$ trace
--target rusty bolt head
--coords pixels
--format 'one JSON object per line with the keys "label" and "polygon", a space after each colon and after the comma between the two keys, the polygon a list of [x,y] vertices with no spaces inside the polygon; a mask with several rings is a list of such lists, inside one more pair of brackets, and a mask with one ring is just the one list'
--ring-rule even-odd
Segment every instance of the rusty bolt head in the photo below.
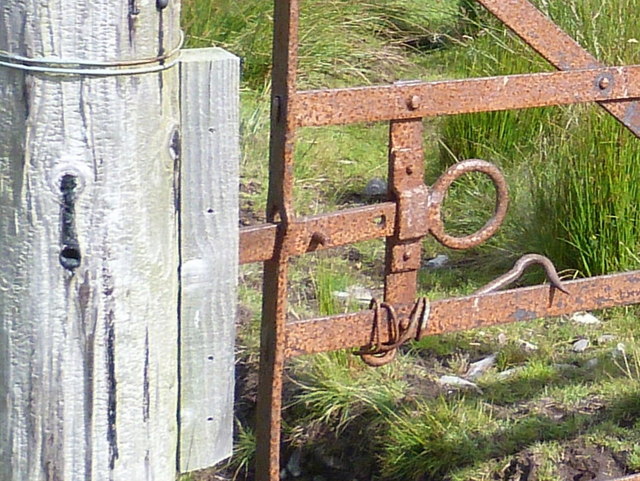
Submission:
{"label": "rusty bolt head", "polygon": [[605,90],[610,86],[611,82],[610,78],[606,77],[601,77],[598,83],[598,87],[602,90]]}
{"label": "rusty bolt head", "polygon": [[410,110],[415,110],[421,107],[421,97],[417,95],[413,95],[408,101],[407,105]]}
{"label": "rusty bolt head", "polygon": [[405,262],[410,260],[411,256],[411,253],[409,252],[405,252],[402,257]]}
{"label": "rusty bolt head", "polygon": [[407,174],[408,175],[412,175],[414,171],[413,166],[407,166],[405,170]]}

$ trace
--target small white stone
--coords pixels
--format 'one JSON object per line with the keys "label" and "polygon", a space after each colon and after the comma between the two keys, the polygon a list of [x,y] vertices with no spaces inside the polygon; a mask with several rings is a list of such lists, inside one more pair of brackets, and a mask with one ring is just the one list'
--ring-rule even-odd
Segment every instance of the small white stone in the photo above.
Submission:
{"label": "small white stone", "polygon": [[445,375],[438,379],[438,383],[444,386],[452,386],[457,387],[474,389],[478,392],[482,392],[480,388],[474,383],[456,376],[449,376]]}
{"label": "small white stone", "polygon": [[587,339],[581,339],[573,343],[572,350],[575,352],[579,353],[583,352],[589,347],[590,343],[591,342]]}
{"label": "small white stone", "polygon": [[503,345],[505,345],[508,341],[506,334],[502,333],[500,333],[497,338],[497,340],[498,344]]}
{"label": "small white stone", "polygon": [[592,369],[598,366],[599,362],[600,361],[596,358],[592,358],[594,359],[589,359],[584,365],[584,367],[591,369]]}
{"label": "small white stone", "polygon": [[296,449],[292,454],[287,464],[286,468],[289,473],[294,477],[299,477],[302,475],[301,460],[301,449]]}
{"label": "small white stone", "polygon": [[369,181],[365,187],[363,192],[366,197],[381,197],[387,195],[387,181],[383,179],[379,178],[374,178]]}
{"label": "small white stone", "polygon": [[503,371],[497,374],[498,378],[502,379],[506,379],[511,377],[515,375],[519,372],[523,370],[523,367],[519,366],[521,367],[514,367]]}
{"label": "small white stone", "polygon": [[368,289],[362,286],[358,285],[353,285],[348,287],[345,291],[333,291],[333,296],[339,299],[346,301],[355,301],[361,304],[368,304],[372,301],[373,296],[372,292]]}
{"label": "small white stone", "polygon": [[480,377],[485,373],[492,367],[494,366],[497,358],[497,354],[493,354],[474,363],[471,363],[465,377],[468,379],[474,380]]}
{"label": "small white stone", "polygon": [[587,312],[576,312],[571,316],[570,320],[577,323],[589,325],[598,325],[602,323],[602,321],[592,314]]}
{"label": "small white stone", "polygon": [[347,290],[348,294],[354,299],[361,303],[368,303],[372,300],[373,296],[372,292],[368,289],[362,286],[358,285],[348,286]]}
{"label": "small white stone", "polygon": [[616,339],[616,335],[605,334],[598,337],[597,341],[599,345],[603,345],[613,341]]}
{"label": "small white stone", "polygon": [[445,267],[449,262],[449,257],[445,254],[440,254],[431,259],[430,259],[424,263],[424,267],[428,269],[440,269]]}

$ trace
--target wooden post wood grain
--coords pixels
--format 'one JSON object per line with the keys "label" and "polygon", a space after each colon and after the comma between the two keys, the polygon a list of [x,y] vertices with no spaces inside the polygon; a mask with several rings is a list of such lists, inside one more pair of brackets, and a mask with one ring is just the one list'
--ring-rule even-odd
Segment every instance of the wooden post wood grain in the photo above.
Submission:
{"label": "wooden post wood grain", "polygon": [[[179,144],[178,69],[159,64],[158,72],[127,75],[52,73],[44,61],[38,72],[18,66],[0,66],[0,477],[1,481],[174,480],[176,471],[178,381],[177,377],[178,241],[176,191]],[[180,43],[179,0],[173,0],[160,11],[155,0],[52,0],[45,3],[3,0],[0,12],[0,49],[10,58],[20,56],[83,68],[96,61],[116,70],[114,63],[162,56]]]}
{"label": "wooden post wood grain", "polygon": [[231,455],[232,447],[234,383],[234,348],[238,269],[239,221],[238,205],[239,175],[239,58],[218,48],[184,50],[180,62],[182,132],[180,236],[181,265],[180,336],[180,432],[179,468],[182,473],[208,467]]}

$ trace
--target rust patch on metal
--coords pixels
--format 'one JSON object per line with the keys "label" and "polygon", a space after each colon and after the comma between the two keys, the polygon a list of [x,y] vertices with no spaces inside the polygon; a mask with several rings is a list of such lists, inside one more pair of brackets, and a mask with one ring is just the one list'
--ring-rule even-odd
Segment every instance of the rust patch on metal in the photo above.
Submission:
{"label": "rust patch on metal", "polygon": [[[298,126],[321,126],[424,117],[572,104],[598,101],[617,117],[617,109],[626,112],[638,104],[627,100],[640,98],[640,66],[602,67],[576,71],[515,75],[470,79],[413,83],[397,85],[306,91],[299,92],[292,112]],[[603,90],[598,84],[601,76],[607,76],[612,79],[611,86]],[[410,99],[420,98],[419,104],[415,104]]]}
{"label": "rust patch on metal", "polygon": [[[396,205],[393,201],[379,204],[353,208],[328,214],[299,218],[289,225],[288,255],[293,256],[388,236],[393,235],[396,216]],[[266,224],[240,228],[240,263],[243,264],[269,260],[273,258],[276,245],[276,236],[279,224]],[[317,242],[318,236],[323,236],[324,242]]]}
{"label": "rust patch on metal", "polygon": [[427,211],[426,207],[430,196],[429,190],[425,185],[421,184],[412,188],[404,190],[398,193],[398,239],[403,240],[413,239],[426,235],[427,231],[425,228],[428,224]]}
{"label": "rust patch on metal", "polygon": [[417,289],[417,271],[420,267],[421,253],[421,239],[426,233],[426,205],[428,190],[424,184],[423,129],[422,119],[391,121],[389,135],[389,192],[397,202],[396,224],[393,235],[387,238],[385,254],[385,279],[384,298],[387,303],[411,302],[415,297]]}
{"label": "rust patch on metal", "polygon": [[239,247],[240,256],[239,260],[240,264],[244,264],[269,260],[274,257],[276,242],[277,224],[266,224],[240,228]]}
{"label": "rust patch on metal", "polygon": [[[554,317],[579,311],[602,309],[610,307],[640,303],[640,271],[562,282],[569,294],[555,295],[553,286],[545,285],[522,288],[476,296],[431,301],[431,309],[427,328],[420,335],[426,336],[477,328],[512,322],[531,320],[546,317]],[[285,354],[289,357],[368,345],[375,314],[371,309],[359,312],[295,322],[288,325]],[[409,320],[414,303],[394,304],[394,308],[400,322]],[[388,322],[383,311],[382,323]],[[389,338],[382,337],[381,342],[389,342]]]}
{"label": "rust patch on metal", "polygon": [[277,0],[275,4],[274,17],[275,21],[273,43],[272,100],[270,151],[269,163],[270,171],[266,218],[269,223],[280,222],[275,240],[275,250],[273,258],[265,263],[263,286],[259,381],[257,397],[256,448],[256,481],[278,481],[280,476],[280,443],[283,375],[285,358],[284,354],[287,312],[288,255],[289,227],[295,219],[293,208],[293,173],[295,130],[288,112],[288,99],[296,94],[296,85],[299,9],[298,0]]}

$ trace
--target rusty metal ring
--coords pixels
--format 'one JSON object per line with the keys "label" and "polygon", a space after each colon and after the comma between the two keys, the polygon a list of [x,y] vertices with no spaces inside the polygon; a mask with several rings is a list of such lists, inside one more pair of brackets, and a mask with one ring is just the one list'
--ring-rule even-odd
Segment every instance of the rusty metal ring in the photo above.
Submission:
{"label": "rusty metal ring", "polygon": [[[431,234],[444,246],[454,249],[467,249],[480,245],[496,233],[504,220],[508,205],[508,191],[506,181],[501,171],[494,165],[486,161],[478,159],[470,159],[454,164],[432,186],[427,209]],[[496,202],[493,215],[479,231],[463,237],[456,237],[446,233],[442,216],[441,209],[448,190],[454,181],[469,172],[478,172],[483,173],[490,177],[496,189]]]}

